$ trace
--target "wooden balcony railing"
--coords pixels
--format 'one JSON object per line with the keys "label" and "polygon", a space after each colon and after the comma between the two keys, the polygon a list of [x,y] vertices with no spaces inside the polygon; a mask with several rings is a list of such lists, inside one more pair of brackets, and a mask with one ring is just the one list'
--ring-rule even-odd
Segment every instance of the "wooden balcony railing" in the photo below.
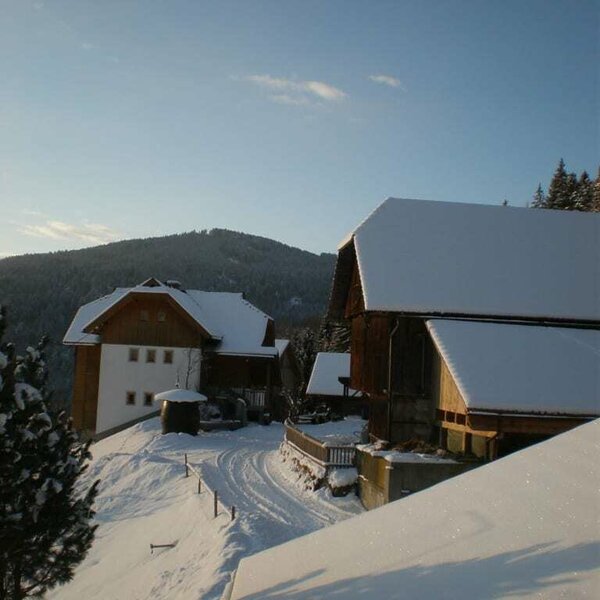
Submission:
{"label": "wooden balcony railing", "polygon": [[288,420],[285,424],[285,440],[294,446],[304,454],[311,458],[327,469],[332,468],[346,468],[355,466],[356,450],[354,446],[329,446],[298,429]]}

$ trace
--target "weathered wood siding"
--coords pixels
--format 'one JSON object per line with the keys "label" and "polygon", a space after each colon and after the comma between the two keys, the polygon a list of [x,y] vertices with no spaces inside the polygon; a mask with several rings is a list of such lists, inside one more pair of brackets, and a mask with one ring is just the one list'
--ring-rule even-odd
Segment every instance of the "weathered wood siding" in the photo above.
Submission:
{"label": "weathered wood siding", "polygon": [[102,342],[110,344],[122,344],[167,347],[202,347],[202,335],[195,324],[172,305],[165,297],[146,295],[141,295],[134,298],[108,319],[101,329]]}
{"label": "weathered wood siding", "polygon": [[388,398],[380,396],[379,397],[371,396],[369,400],[369,433],[372,438],[376,438],[382,440],[386,440],[388,437]]}
{"label": "weathered wood siding", "polygon": [[77,346],[75,350],[75,359],[74,382],[71,413],[74,425],[76,429],[95,433],[96,424],[101,348],[99,344],[95,346]]}
{"label": "weathered wood siding", "polygon": [[388,385],[389,322],[388,316],[371,315],[367,314],[354,317],[352,324],[351,360],[351,382],[350,387],[370,394],[377,395],[386,392]]}
{"label": "weathered wood siding", "polygon": [[348,291],[344,315],[347,319],[364,312],[364,299],[358,266],[355,259],[350,283],[350,287]]}

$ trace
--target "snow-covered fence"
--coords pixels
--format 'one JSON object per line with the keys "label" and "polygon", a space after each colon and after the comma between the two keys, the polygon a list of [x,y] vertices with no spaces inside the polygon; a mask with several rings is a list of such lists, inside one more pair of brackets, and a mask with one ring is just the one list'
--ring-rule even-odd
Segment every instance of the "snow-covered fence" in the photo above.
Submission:
{"label": "snow-covered fence", "polygon": [[204,483],[203,481],[200,469],[193,466],[188,460],[188,454],[184,454],[185,477],[189,477],[190,472],[195,475],[198,481],[197,489],[197,493],[201,494],[204,486],[204,489],[208,494],[212,494],[213,498],[213,510],[215,519],[219,513],[219,503],[226,512],[230,512],[232,522],[236,516],[236,509],[234,505],[230,509],[221,502],[220,503],[217,489],[211,490],[204,480]]}
{"label": "snow-covered fence", "polygon": [[336,446],[327,444],[320,441],[294,427],[292,423],[288,420],[285,424],[285,439],[286,443],[290,444],[302,453],[317,462],[327,470],[331,468],[349,468],[355,466],[356,452],[355,447],[350,445],[342,445]]}

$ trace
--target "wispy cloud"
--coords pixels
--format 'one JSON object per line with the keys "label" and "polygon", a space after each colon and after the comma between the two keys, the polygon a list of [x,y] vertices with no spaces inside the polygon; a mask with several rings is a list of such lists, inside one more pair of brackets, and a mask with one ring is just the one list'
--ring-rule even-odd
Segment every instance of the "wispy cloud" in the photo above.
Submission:
{"label": "wispy cloud", "polygon": [[370,75],[369,80],[379,84],[386,85],[390,87],[404,89],[404,87],[399,79],[389,75],[381,74],[377,74],[375,75]]}
{"label": "wispy cloud", "polygon": [[302,96],[295,96],[288,94],[275,94],[270,96],[271,100],[278,103],[283,104],[300,106],[310,104],[310,101],[306,97]]}
{"label": "wispy cloud", "polygon": [[307,105],[311,104],[316,100],[330,102],[335,102],[343,100],[347,95],[344,91],[330,84],[324,82],[311,80],[303,81],[274,77],[267,75],[251,75],[244,78],[247,81],[264,88],[277,93],[270,95],[271,100],[280,103],[294,105]]}
{"label": "wispy cloud", "polygon": [[106,243],[118,239],[119,235],[118,233],[105,225],[92,223],[84,223],[80,225],[71,224],[60,221],[48,220],[44,224],[38,225],[26,225],[21,227],[19,231],[24,234],[36,237],[48,238],[58,240],[77,240],[99,244]]}

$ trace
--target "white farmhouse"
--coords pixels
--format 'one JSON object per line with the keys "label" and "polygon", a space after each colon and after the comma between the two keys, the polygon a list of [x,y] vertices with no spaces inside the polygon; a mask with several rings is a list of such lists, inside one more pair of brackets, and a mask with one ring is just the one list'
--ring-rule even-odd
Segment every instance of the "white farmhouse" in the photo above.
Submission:
{"label": "white farmhouse", "polygon": [[206,393],[232,389],[264,407],[269,405],[273,387],[278,382],[278,361],[273,320],[243,298],[241,293],[210,292],[182,289],[178,282],[161,283],[153,277],[133,288],[117,288],[110,294],[80,307],[64,337],[64,344],[75,346],[75,369],[72,406],[72,414],[75,427],[91,435],[105,434],[156,412],[153,396],[178,384],[184,389],[202,390]]}

